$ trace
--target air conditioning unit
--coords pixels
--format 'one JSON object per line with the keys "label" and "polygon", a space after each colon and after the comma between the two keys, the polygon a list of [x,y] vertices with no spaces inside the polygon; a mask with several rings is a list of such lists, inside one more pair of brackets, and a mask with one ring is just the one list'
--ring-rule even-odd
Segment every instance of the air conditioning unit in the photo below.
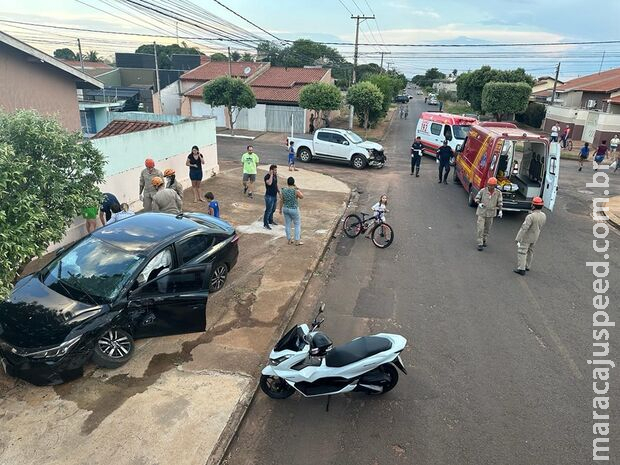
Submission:
{"label": "air conditioning unit", "polygon": [[587,109],[592,109],[596,107],[597,101],[592,99],[591,99],[587,101],[587,106],[586,104]]}

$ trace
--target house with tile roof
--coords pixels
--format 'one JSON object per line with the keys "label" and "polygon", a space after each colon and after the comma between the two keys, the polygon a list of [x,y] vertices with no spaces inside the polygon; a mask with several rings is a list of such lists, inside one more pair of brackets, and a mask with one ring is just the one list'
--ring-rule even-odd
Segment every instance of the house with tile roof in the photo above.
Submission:
{"label": "house with tile roof", "polygon": [[0,108],[10,112],[19,109],[33,109],[45,115],[55,116],[63,126],[72,131],[79,131],[81,127],[80,120],[80,112],[78,104],[78,92],[87,89],[100,89],[104,86],[99,80],[3,32],[0,32]]}
{"label": "house with tile roof", "polygon": [[182,75],[178,82],[162,89],[162,113],[196,117],[210,116],[216,118],[218,127],[230,127],[227,113],[223,107],[213,108],[202,101],[203,86],[214,78],[229,75],[243,80],[250,86],[256,97],[257,105],[254,109],[242,109],[236,119],[235,128],[262,131],[288,132],[293,124],[295,132],[305,132],[309,125],[309,113],[299,107],[299,93],[305,85],[315,82],[332,82],[331,70],[319,67],[289,68],[273,66],[269,63],[253,62],[234,62],[230,64],[226,62],[208,62]]}
{"label": "house with tile roof", "polygon": [[582,140],[597,145],[603,140],[609,141],[616,134],[620,134],[620,67],[589,75],[570,80],[557,86],[554,105],[548,107],[545,121],[543,123],[543,128],[548,131],[555,123],[559,123],[562,127],[570,126],[573,140]]}

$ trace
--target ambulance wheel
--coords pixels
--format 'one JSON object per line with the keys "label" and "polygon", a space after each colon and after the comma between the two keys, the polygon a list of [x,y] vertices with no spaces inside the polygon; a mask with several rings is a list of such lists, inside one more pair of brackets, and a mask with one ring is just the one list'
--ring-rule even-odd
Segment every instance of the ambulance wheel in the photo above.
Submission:
{"label": "ambulance wheel", "polygon": [[473,186],[470,185],[469,190],[469,194],[468,203],[470,207],[476,207],[475,196],[475,194],[473,190]]}

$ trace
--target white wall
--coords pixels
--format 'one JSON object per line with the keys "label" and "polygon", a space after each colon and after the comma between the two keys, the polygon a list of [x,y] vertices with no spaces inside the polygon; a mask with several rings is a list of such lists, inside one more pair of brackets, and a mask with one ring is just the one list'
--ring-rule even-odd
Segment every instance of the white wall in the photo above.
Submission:
{"label": "white wall", "polygon": [[[139,176],[144,166],[144,159],[149,158],[155,159],[156,167],[163,172],[167,168],[173,168],[177,173],[177,177],[186,189],[190,186],[188,169],[185,165],[186,159],[191,150],[192,145],[198,145],[205,158],[205,166],[203,164],[204,180],[219,172],[215,124],[215,119],[203,119],[149,130],[92,140],[93,145],[101,151],[106,158],[105,181],[99,187],[101,191],[113,193],[121,203],[128,202],[134,211],[139,211],[142,207],[139,197]],[[86,231],[83,218],[76,218],[69,228],[63,240],[48,247],[48,252],[83,237]]]}
{"label": "white wall", "polygon": [[195,99],[191,99],[191,117],[213,117],[216,119],[216,123],[217,127],[226,127],[225,107],[216,107],[214,108],[207,104],[201,101]]}
{"label": "white wall", "polygon": [[158,113],[169,115],[181,115],[181,103],[180,80],[177,80],[162,89],[160,93],[156,93],[153,97],[154,105],[158,102],[158,95],[161,94],[161,109]]}

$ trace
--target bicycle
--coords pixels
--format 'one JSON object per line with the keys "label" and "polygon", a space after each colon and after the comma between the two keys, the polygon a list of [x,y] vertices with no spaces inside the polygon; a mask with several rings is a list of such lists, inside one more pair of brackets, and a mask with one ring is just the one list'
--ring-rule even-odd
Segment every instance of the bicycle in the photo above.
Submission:
{"label": "bicycle", "polygon": [[394,241],[394,235],[392,227],[381,219],[381,212],[371,215],[362,212],[358,214],[351,214],[346,217],[343,223],[343,230],[346,236],[351,238],[355,238],[372,227],[371,233],[371,237],[374,245],[379,248],[386,248]]}
{"label": "bicycle", "polygon": [[573,150],[573,140],[570,138],[565,139],[567,140],[560,139],[560,144],[562,144],[562,148],[566,150],[571,151]]}

